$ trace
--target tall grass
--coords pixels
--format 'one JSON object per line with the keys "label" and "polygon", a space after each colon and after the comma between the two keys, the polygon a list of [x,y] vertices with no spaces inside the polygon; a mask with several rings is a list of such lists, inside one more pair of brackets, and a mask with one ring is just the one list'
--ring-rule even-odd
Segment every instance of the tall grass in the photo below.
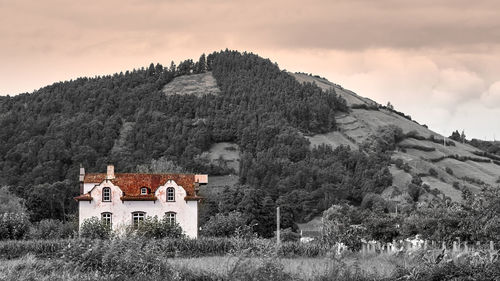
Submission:
{"label": "tall grass", "polygon": [[286,280],[490,280],[500,277],[500,263],[497,256],[493,260],[487,251],[453,253],[453,251],[443,252],[439,249],[377,254],[349,253],[340,254],[320,244],[283,243],[278,249],[272,241],[259,239],[211,238],[203,238],[198,240],[176,239],[155,240],[151,239],[126,239],[104,240],[69,239],[25,241],[4,241],[0,243],[0,280],[271,280],[275,281]]}
{"label": "tall grass", "polygon": [[188,239],[156,239],[130,238],[128,239],[97,240],[83,239],[32,240],[16,240],[0,241],[0,258],[8,259],[17,258],[30,254],[40,257],[56,257],[78,255],[85,253],[86,251],[97,247],[96,251],[108,252],[113,251],[122,247],[141,249],[148,249],[154,253],[166,257],[189,257],[212,256],[220,256],[242,252],[244,250],[247,255],[260,256],[273,256],[277,255],[283,257],[312,257],[325,256],[334,250],[326,245],[319,243],[309,243],[287,242],[281,243],[281,247],[276,247],[275,242],[267,239],[212,238]]}

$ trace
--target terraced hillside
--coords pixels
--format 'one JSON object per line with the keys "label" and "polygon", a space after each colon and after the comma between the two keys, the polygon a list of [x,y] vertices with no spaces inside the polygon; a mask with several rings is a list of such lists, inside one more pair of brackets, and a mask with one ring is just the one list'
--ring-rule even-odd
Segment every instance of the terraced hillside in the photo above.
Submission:
{"label": "terraced hillside", "polygon": [[399,169],[393,164],[390,170],[393,177],[393,186],[384,192],[384,196],[395,201],[402,201],[405,199],[399,194],[405,194],[411,181],[414,176],[420,176],[423,182],[422,186],[431,191],[422,197],[428,197],[430,193],[436,196],[446,196],[456,201],[461,200],[462,190],[467,189],[473,192],[477,192],[485,185],[497,186],[500,173],[500,163],[495,157],[489,158],[481,155],[477,148],[469,145],[451,141],[446,139],[447,145],[445,145],[443,136],[403,116],[399,113],[377,104],[371,100],[360,96],[322,78],[296,72],[293,76],[300,82],[313,82],[323,89],[334,88],[337,94],[345,98],[351,108],[350,112],[337,115],[336,119],[339,131],[308,136],[312,146],[324,143],[334,146],[349,145],[355,149],[368,138],[377,132],[378,128],[389,125],[394,125],[400,128],[407,137],[397,144],[397,149],[392,156],[393,160],[408,166],[404,169]]}

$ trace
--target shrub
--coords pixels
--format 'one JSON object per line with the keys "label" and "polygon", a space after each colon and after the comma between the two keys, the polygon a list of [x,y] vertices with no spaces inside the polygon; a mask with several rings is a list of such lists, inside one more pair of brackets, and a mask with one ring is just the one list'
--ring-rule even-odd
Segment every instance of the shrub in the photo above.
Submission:
{"label": "shrub", "polygon": [[403,169],[404,162],[403,161],[401,158],[397,158],[399,159],[395,159],[394,162],[395,166],[399,169]]}
{"label": "shrub", "polygon": [[460,189],[460,185],[458,181],[454,181],[453,184],[453,186],[454,188],[459,190]]}
{"label": "shrub", "polygon": [[30,239],[52,239],[63,238],[63,224],[61,221],[53,219],[45,219],[33,225],[30,229],[29,235]]}
{"label": "shrub", "polygon": [[246,219],[242,213],[234,211],[227,214],[223,214],[219,213],[209,219],[201,229],[201,233],[203,236],[222,237],[229,237],[235,235],[236,231],[246,226]]}
{"label": "shrub", "polygon": [[159,220],[157,216],[152,217],[148,216],[138,226],[135,230],[135,234],[148,238],[160,239],[163,238],[181,238],[184,236],[182,228],[180,227],[178,223],[170,223],[166,217],[162,218],[164,219]]}
{"label": "shrub", "polygon": [[20,213],[19,214],[13,213],[5,213],[0,215],[0,240],[13,239],[21,239],[25,237],[29,230],[30,224],[27,215]]}
{"label": "shrub", "polygon": [[448,167],[445,168],[446,172],[450,175],[453,175],[454,173],[452,169]]}
{"label": "shrub", "polygon": [[99,239],[109,239],[111,236],[111,227],[106,222],[101,220],[96,217],[91,217],[93,218],[85,219],[83,222],[80,229],[80,236],[84,238]]}
{"label": "shrub", "polygon": [[288,228],[281,230],[280,237],[282,242],[296,242],[300,240],[300,234],[296,232],[293,232],[291,228]]}
{"label": "shrub", "polygon": [[418,202],[418,200],[421,194],[422,194],[421,189],[420,187],[414,184],[409,184],[408,189],[408,193],[413,200],[414,202]]}
{"label": "shrub", "polygon": [[416,184],[414,185],[420,186],[422,183],[422,179],[419,177],[421,176],[415,175],[412,178],[411,183]]}
{"label": "shrub", "polygon": [[437,177],[438,176],[438,172],[433,168],[430,168],[429,170],[429,174],[433,177]]}

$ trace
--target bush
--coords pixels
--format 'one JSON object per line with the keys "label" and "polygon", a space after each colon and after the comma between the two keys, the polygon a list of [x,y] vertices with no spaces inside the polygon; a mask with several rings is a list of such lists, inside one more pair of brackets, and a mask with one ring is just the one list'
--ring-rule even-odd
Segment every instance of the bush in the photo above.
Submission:
{"label": "bush", "polygon": [[147,238],[161,239],[162,238],[180,238],[184,237],[183,231],[177,222],[171,224],[165,216],[162,220],[159,220],[157,216],[152,217],[148,216],[137,227],[134,232],[137,235]]}
{"label": "bush", "polygon": [[64,233],[63,227],[64,225],[61,221],[53,219],[45,219],[31,226],[29,233],[29,239],[52,239],[65,238]]}
{"label": "bush", "polygon": [[420,177],[421,176],[415,175],[412,178],[411,183],[416,185],[419,186],[421,185],[423,181],[422,180]]}
{"label": "bush", "polygon": [[460,189],[460,185],[458,181],[454,181],[453,183],[453,187],[458,190]]}
{"label": "bush", "polygon": [[80,236],[84,238],[97,239],[109,239],[111,236],[111,227],[106,222],[101,220],[96,217],[91,217],[93,218],[85,219],[83,222],[80,229]]}
{"label": "bush", "polygon": [[414,202],[418,202],[419,198],[422,193],[422,192],[420,187],[414,184],[409,184],[408,189],[408,193]]}
{"label": "bush", "polygon": [[397,158],[399,159],[395,159],[394,162],[395,166],[399,169],[403,169],[404,162],[403,161],[401,158]]}
{"label": "bush", "polygon": [[237,230],[239,230],[246,226],[246,219],[242,213],[234,211],[227,214],[223,214],[219,213],[209,219],[201,229],[201,233],[203,236],[220,237],[227,237],[234,236]]}
{"label": "bush", "polygon": [[300,240],[300,234],[296,232],[293,232],[291,228],[287,228],[282,230],[281,229],[280,238],[282,242],[296,242]]}
{"label": "bush", "polygon": [[18,214],[12,213],[5,213],[0,215],[0,240],[15,239],[20,239],[24,238],[27,234],[29,230],[30,224],[27,215],[22,213]]}
{"label": "bush", "polygon": [[449,175],[453,175],[454,173],[452,169],[448,167],[446,167],[445,171],[446,169],[446,171]]}
{"label": "bush", "polygon": [[433,168],[430,168],[429,170],[429,174],[433,177],[437,177],[438,176],[438,172]]}

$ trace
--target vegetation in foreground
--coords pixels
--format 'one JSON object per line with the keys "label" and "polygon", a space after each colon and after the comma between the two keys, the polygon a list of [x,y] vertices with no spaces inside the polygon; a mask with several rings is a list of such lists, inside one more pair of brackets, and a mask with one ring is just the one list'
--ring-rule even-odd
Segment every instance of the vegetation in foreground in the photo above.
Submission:
{"label": "vegetation in foreground", "polygon": [[[364,254],[347,252],[340,254],[333,250],[318,244],[284,243],[277,249],[272,240],[256,239],[216,238],[195,240],[177,239],[167,239],[161,240],[143,239],[87,240],[83,239],[15,241],[4,241],[0,243],[0,280],[494,280],[500,276],[500,262],[494,257],[480,251],[467,253],[463,252],[453,256],[448,253],[442,256],[440,250],[424,250],[409,252],[404,251],[394,254]],[[293,251],[300,255],[292,256]],[[310,251],[316,247],[316,252]]]}

